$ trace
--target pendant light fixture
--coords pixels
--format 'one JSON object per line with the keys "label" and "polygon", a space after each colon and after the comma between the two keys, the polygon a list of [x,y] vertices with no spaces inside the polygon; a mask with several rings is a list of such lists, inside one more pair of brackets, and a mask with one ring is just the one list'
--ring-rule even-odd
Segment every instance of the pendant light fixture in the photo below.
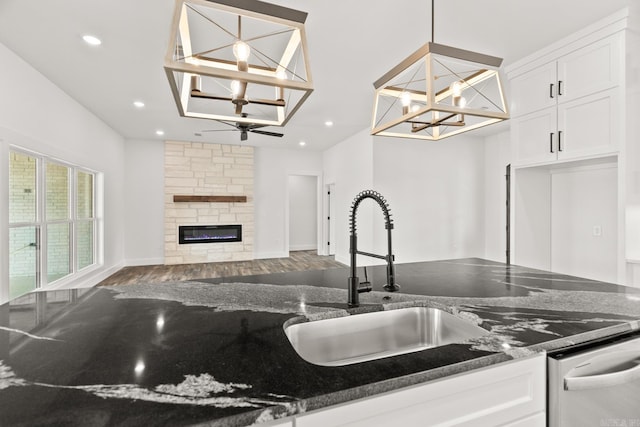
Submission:
{"label": "pendant light fixture", "polygon": [[499,72],[502,59],[491,56],[434,43],[434,0],[432,0],[432,28],[431,41],[421,47],[375,82],[374,87],[376,91],[373,112],[371,135],[387,136],[430,140],[434,141],[509,119],[509,115]]}
{"label": "pendant light fixture", "polygon": [[169,44],[164,66],[178,110],[181,116],[260,125],[284,126],[312,92],[313,88],[307,53],[307,44],[304,25],[307,13],[255,0],[176,0]]}

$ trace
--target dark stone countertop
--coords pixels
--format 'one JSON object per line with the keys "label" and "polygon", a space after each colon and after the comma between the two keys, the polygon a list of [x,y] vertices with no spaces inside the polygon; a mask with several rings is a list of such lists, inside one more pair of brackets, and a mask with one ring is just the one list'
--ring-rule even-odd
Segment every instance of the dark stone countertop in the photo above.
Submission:
{"label": "dark stone countertop", "polygon": [[[346,311],[347,268],[171,283],[146,284],[33,293],[0,306],[0,425],[206,425],[242,426],[308,411],[501,362],[632,331],[640,328],[640,292],[636,289],[477,259],[465,259],[397,265],[396,274],[402,292],[390,294],[382,291],[384,267],[369,268],[375,292],[360,295],[362,306],[354,311]],[[292,348],[283,331],[284,322],[345,315],[356,312],[395,308],[407,305],[435,306],[475,322],[492,333],[467,342],[340,367],[322,367],[303,361]]]}

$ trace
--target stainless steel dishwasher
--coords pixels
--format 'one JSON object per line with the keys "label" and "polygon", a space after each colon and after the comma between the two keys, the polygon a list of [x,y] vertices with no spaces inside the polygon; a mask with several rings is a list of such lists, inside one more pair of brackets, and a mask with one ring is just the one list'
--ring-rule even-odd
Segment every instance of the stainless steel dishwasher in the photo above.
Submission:
{"label": "stainless steel dishwasher", "polygon": [[550,354],[548,360],[548,427],[640,427],[640,334],[636,333],[632,335],[622,336],[575,348]]}

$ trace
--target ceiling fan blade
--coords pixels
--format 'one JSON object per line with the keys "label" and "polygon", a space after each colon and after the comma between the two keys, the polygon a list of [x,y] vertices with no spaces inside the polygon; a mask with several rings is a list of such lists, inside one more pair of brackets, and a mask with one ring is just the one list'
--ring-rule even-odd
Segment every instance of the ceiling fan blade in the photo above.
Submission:
{"label": "ceiling fan blade", "polygon": [[208,130],[202,130],[199,132],[223,132],[230,131],[234,131],[237,129],[210,129]]}
{"label": "ceiling fan blade", "polygon": [[249,129],[249,131],[254,133],[259,134],[277,137],[281,137],[285,135],[281,133],[270,132],[266,131],[255,130]]}
{"label": "ceiling fan blade", "polygon": [[240,123],[230,123],[226,121],[220,120],[215,120],[218,122],[234,128],[235,129],[227,129],[230,130],[240,130]]}

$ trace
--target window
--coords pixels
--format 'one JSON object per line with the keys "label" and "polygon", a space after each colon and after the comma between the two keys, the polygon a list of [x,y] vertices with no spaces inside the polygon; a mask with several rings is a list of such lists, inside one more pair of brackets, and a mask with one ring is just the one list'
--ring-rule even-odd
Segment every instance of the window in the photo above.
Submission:
{"label": "window", "polygon": [[13,298],[35,289],[56,283],[96,264],[97,219],[95,213],[95,191],[96,173],[91,171],[41,156],[12,149],[10,153],[9,178],[9,226],[10,252],[9,267],[10,271],[9,296]]}

